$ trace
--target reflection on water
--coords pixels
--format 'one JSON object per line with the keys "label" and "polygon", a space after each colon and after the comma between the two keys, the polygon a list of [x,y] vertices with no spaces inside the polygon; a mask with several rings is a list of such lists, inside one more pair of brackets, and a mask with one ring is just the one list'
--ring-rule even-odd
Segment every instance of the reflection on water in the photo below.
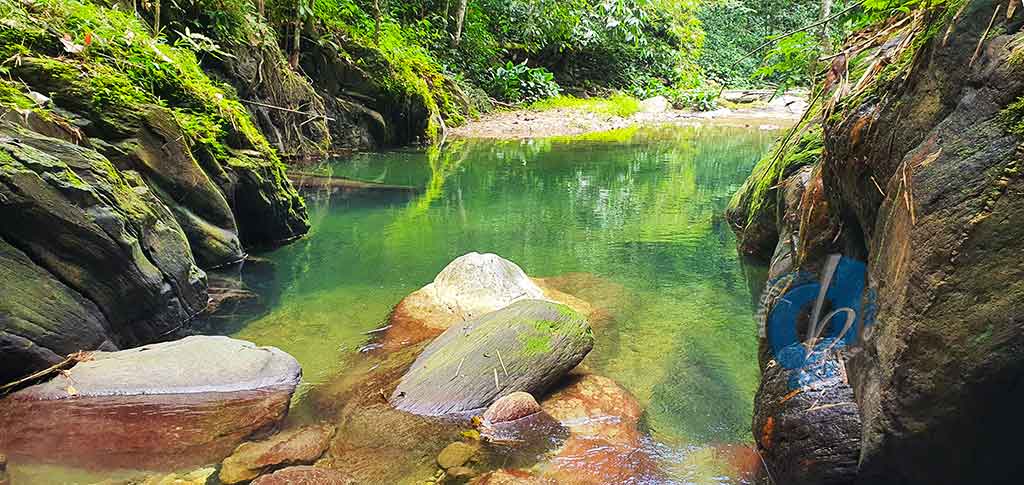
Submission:
{"label": "reflection on water", "polygon": [[560,277],[577,283],[576,295],[611,307],[615,323],[596,333],[597,343],[586,363],[595,371],[616,380],[635,395],[646,410],[645,421],[664,466],[675,477],[696,483],[721,481],[715,466],[723,460],[718,444],[748,443],[752,396],[757,382],[755,331],[751,323],[751,293],[722,210],[777,132],[713,127],[634,128],[569,140],[457,141],[440,150],[408,151],[361,155],[324,166],[325,173],[423,189],[414,200],[307,198],[314,224],[311,236],[266,256],[277,265],[272,287],[278,300],[268,314],[251,322],[235,336],[283,348],[303,362],[307,382],[316,384],[343,370],[369,338],[365,333],[382,325],[394,303],[429,281],[452,259],[469,251],[494,252],[519,264],[534,277]]}
{"label": "reflection on water", "polygon": [[[633,128],[568,140],[456,141],[440,149],[359,155],[323,166],[321,173],[420,189],[415,197],[337,197],[306,194],[313,226],[308,237],[266,255],[259,271],[244,273],[248,285],[264,297],[265,309],[233,321],[218,321],[206,330],[279,347],[295,356],[304,367],[304,390],[316,389],[367,365],[361,349],[400,299],[428,282],[453,258],[471,251],[496,253],[519,264],[529,275],[557,280],[560,288],[608,309],[610,323],[595,330],[596,346],[584,363],[594,372],[612,378],[637,397],[643,409],[644,443],[672,483],[740,483],[735,464],[749,459],[751,403],[758,379],[756,335],[752,322],[751,286],[736,253],[733,237],[722,214],[728,200],[777,132],[707,127]],[[433,468],[433,455],[377,457],[414,475]],[[317,407],[299,393],[292,420],[319,419]],[[410,483],[430,476],[407,476]]]}

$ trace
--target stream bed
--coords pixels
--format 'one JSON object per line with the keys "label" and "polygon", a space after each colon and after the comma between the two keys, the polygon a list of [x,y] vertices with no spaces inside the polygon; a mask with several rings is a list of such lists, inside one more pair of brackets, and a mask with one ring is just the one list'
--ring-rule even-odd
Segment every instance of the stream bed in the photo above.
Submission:
{"label": "stream bed", "polygon": [[[764,268],[745,265],[737,255],[734,237],[723,215],[729,199],[780,132],[774,129],[703,126],[636,127],[578,137],[508,141],[455,139],[438,148],[357,155],[320,165],[315,173],[415,188],[411,191],[306,192],[312,227],[308,237],[262,255],[241,270],[242,281],[260,296],[261,307],[209,321],[198,329],[278,347],[296,357],[305,371],[289,420],[294,423],[332,420],[314,396],[323,388],[364,367],[367,353],[373,349],[373,331],[385,325],[393,305],[428,282],[452,259],[472,251],[495,253],[518,264],[532,277],[551,278],[577,297],[605,309],[610,323],[595,330],[595,347],[583,363],[590,371],[611,378],[635,396],[643,410],[644,447],[656,459],[661,483],[727,484],[747,483],[755,455],[749,452],[752,399],[758,382],[756,330],[752,321],[754,296],[764,277]],[[423,483],[436,469],[432,458],[452,437],[441,437],[405,454],[380,456],[400,472],[380,483]],[[80,475],[45,471],[23,477],[66,477],[53,483],[90,483]],[[403,437],[381,435],[383,448],[390,439],[400,449]]]}

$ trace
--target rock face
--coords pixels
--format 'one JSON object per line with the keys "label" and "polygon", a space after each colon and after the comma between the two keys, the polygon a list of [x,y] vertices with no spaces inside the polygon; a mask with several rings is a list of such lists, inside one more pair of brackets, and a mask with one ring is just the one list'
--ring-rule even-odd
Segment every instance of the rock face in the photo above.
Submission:
{"label": "rock face", "polygon": [[1024,299],[1024,267],[1019,256],[1024,248],[1024,183],[1020,176],[1024,158],[1021,101],[1024,91],[1019,40],[1024,11],[1017,7],[1009,17],[1005,2],[973,1],[947,28],[952,34],[930,37],[906,72],[879,88],[886,95],[869,97],[852,107],[841,121],[826,126],[827,154],[824,164],[826,188],[846,224],[862,232],[868,253],[868,289],[877,292],[877,324],[865,339],[863,356],[851,362],[850,373],[864,422],[860,474],[864,483],[1018,483],[1024,466],[1005,440],[1024,431],[1018,403],[1024,401],[1024,389],[1015,383],[1024,370],[1024,325],[1019,308]]}
{"label": "rock face", "polygon": [[324,453],[335,430],[333,425],[316,425],[303,427],[279,433],[261,441],[242,443],[232,454],[223,461],[219,474],[220,481],[225,484],[232,484],[250,480],[258,476],[266,470],[289,465],[311,464]]}
{"label": "rock face", "polygon": [[0,271],[4,296],[0,304],[0,380],[5,382],[60,361],[65,355],[80,350],[113,350],[156,340],[178,328],[206,306],[206,279],[193,258],[183,229],[169,211],[137,177],[123,177],[107,159],[94,151],[52,138],[47,138],[8,123],[0,122],[0,220]]}
{"label": "rock face", "polygon": [[274,426],[285,416],[291,395],[300,380],[301,370],[295,359],[279,350],[225,337],[188,337],[181,340],[114,352],[97,352],[62,375],[11,394],[0,401],[0,451],[23,461],[70,463],[96,468],[115,467],[177,468],[207,463],[227,456],[241,440]]}
{"label": "rock face", "polygon": [[[845,465],[831,467],[831,483],[1017,483],[1024,467],[1005,439],[1024,431],[1017,404],[1024,398],[1024,389],[1014,383],[1024,368],[1024,326],[1017,310],[1024,298],[1024,272],[1019,255],[1024,246],[1024,188],[1020,175],[1024,151],[1024,81],[1019,40],[1024,11],[997,1],[981,1],[920,11],[914,18],[884,26],[893,41],[884,44],[889,59],[906,59],[868,74],[823,122],[825,149],[801,203],[794,261],[799,269],[818,270],[829,252],[864,258],[867,277],[857,321],[870,323],[860,328],[855,347],[822,361],[828,367],[847,370],[852,394],[842,387],[798,389],[787,402],[833,400],[829,415],[794,426],[792,409],[759,399],[754,432],[760,443],[789,448],[782,460],[805,457],[800,467],[812,468],[823,455],[842,449]],[[828,438],[833,446],[822,446],[807,438],[823,425],[861,439],[856,443]],[[781,386],[778,377],[768,374],[762,389]],[[862,424],[851,433],[854,401]]]}
{"label": "rock face", "polygon": [[580,362],[593,347],[593,337],[588,323],[582,316],[566,306],[542,300],[522,300],[500,310],[451,327],[428,345],[403,377],[389,401],[395,408],[416,414],[441,415],[471,411],[488,406],[499,396],[511,391],[541,393]]}

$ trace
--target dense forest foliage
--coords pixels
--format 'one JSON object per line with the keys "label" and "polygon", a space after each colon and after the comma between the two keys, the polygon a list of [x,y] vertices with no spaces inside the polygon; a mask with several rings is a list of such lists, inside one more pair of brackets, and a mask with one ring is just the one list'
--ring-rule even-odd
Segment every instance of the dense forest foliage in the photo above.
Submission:
{"label": "dense forest foliage", "polygon": [[[69,60],[122,74],[111,86],[132,87],[113,99],[155,99],[188,115],[182,123],[198,141],[224,139],[219,119],[258,138],[235,99],[278,111],[253,120],[283,155],[318,153],[329,145],[358,146],[400,144],[436,136],[448,125],[459,125],[468,116],[495,108],[545,101],[544,107],[574,102],[572,97],[617,95],[642,98],[664,94],[677,107],[713,109],[715,96],[725,87],[784,89],[809,86],[827,70],[829,55],[851,29],[913,6],[922,0],[798,1],[670,0],[143,0],[0,0],[3,17],[0,72],[8,106],[26,103],[14,94],[27,94],[17,59],[38,54]],[[325,126],[336,111],[365,112],[364,120]],[[338,141],[360,123],[370,142]],[[287,113],[320,115],[318,122],[276,120]]]}

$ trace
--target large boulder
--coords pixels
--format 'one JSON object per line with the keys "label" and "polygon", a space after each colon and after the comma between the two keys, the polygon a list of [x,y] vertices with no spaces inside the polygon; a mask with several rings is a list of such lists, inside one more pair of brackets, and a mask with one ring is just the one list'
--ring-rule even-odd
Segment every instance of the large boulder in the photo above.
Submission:
{"label": "large boulder", "polygon": [[564,305],[542,300],[522,300],[504,308],[450,328],[429,344],[403,377],[389,400],[395,408],[416,414],[437,415],[466,412],[486,407],[498,397],[514,390],[540,394],[577,365],[593,347],[594,340],[589,324],[581,315]]}
{"label": "large boulder", "polygon": [[0,381],[9,381],[62,360],[64,356],[79,350],[114,350],[162,339],[206,307],[206,278],[193,259],[186,235],[173,215],[138,178],[122,175],[108,159],[94,151],[59,139],[45,137],[6,122],[0,122],[0,220],[0,271],[4,297],[0,302]]}
{"label": "large boulder", "polygon": [[471,252],[452,261],[435,277],[434,281],[410,295],[399,304],[399,309],[410,317],[422,320],[428,326],[446,330],[452,323],[466,321],[500,309],[516,301],[526,299],[544,299],[544,293],[525,273],[518,265],[491,253],[482,254]]}
{"label": "large boulder", "polygon": [[194,337],[115,352],[98,352],[50,380],[18,391],[0,400],[0,452],[22,461],[66,463],[98,468],[177,468],[202,464],[228,456],[240,441],[276,426],[286,414],[291,396],[300,379],[302,371],[294,358],[279,350],[225,337]]}
{"label": "large boulder", "polygon": [[1024,268],[1020,257],[1024,244],[1024,180],[1020,176],[1024,151],[1024,74],[1020,42],[1024,11],[1002,2],[986,0],[966,3],[961,12],[919,34],[923,40],[905,69],[892,74],[876,89],[879,95],[863,96],[826,125],[825,183],[833,203],[852,232],[863,234],[863,246],[868,249],[868,291],[877,295],[877,322],[865,335],[863,353],[848,366],[863,420],[860,480],[865,483],[1019,483],[1024,464],[1006,439],[1024,432],[1020,410],[1024,388],[1017,383],[1024,369],[1024,321],[1019,310],[1024,299]]}
{"label": "large boulder", "polygon": [[495,254],[470,252],[453,260],[435,277],[434,281],[405,297],[394,309],[389,320],[389,326],[380,341],[383,350],[391,351],[435,337],[457,322],[464,322],[505,307],[514,302],[527,299],[545,299],[565,304],[590,319],[597,313],[589,303],[557,289],[557,285],[542,279],[531,279],[518,265]]}

